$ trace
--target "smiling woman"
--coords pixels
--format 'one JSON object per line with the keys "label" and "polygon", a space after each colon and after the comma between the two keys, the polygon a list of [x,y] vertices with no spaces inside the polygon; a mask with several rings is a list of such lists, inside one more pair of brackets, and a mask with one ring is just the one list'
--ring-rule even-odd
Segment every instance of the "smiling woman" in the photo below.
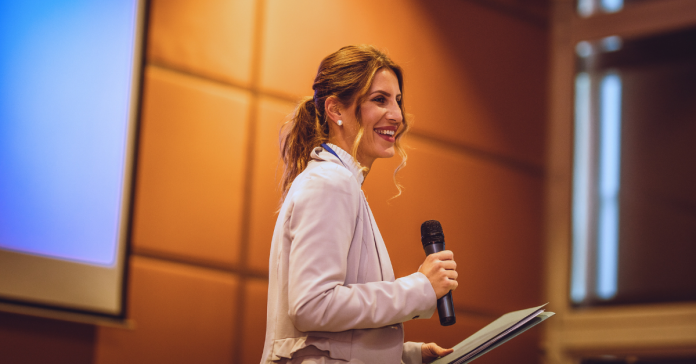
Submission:
{"label": "smiling woman", "polygon": [[409,128],[402,101],[403,78],[401,68],[372,46],[348,46],[326,57],[321,63],[313,85],[314,95],[299,104],[292,119],[284,126],[281,136],[281,154],[285,167],[282,183],[283,201],[275,228],[271,247],[266,338],[262,363],[422,363],[452,352],[433,343],[405,343],[402,322],[419,318],[431,318],[436,306],[436,300],[457,287],[456,265],[451,250],[429,255],[415,274],[396,279],[386,248],[361,187],[375,159],[401,154],[403,167],[406,155],[399,142]]}
{"label": "smiling woman", "polygon": [[[369,169],[376,158],[389,158],[394,156],[396,137],[401,137],[405,133],[398,134],[399,129],[405,129],[401,103],[400,83],[394,71],[389,68],[381,68],[375,74],[371,86],[366,95],[365,99],[360,105],[360,114],[355,113],[358,106],[356,102],[346,108],[335,98],[328,98],[326,102],[326,111],[327,119],[335,123],[337,127],[330,127],[329,141],[345,150],[349,150],[348,146],[355,143],[357,134],[362,133],[357,149],[356,158],[361,165]],[[338,124],[338,119],[342,121],[341,125]]]}
{"label": "smiling woman", "polygon": [[[281,156],[285,164],[285,169],[281,183],[284,198],[294,179],[307,165],[310,160],[310,153],[313,148],[326,142],[330,142],[349,152],[352,158],[360,162],[360,167],[363,172],[367,173],[376,157],[392,157],[397,151],[402,158],[402,162],[394,172],[394,176],[405,165],[407,154],[400,144],[400,139],[410,128],[402,101],[403,75],[402,69],[383,53],[371,46],[347,46],[328,56],[322,61],[313,84],[314,96],[306,98],[298,106],[293,117],[283,128],[281,138]],[[391,155],[373,156],[374,149],[369,143],[374,142],[375,133],[392,134],[389,139]],[[361,112],[364,107],[368,109],[366,113]],[[394,178],[395,183],[400,192],[400,187]],[[365,116],[367,123],[362,123]]]}

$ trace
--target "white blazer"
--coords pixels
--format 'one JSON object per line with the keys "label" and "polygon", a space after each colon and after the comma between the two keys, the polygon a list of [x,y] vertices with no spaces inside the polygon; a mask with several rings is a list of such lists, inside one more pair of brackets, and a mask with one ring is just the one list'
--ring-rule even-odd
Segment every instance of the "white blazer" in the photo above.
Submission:
{"label": "white blazer", "polygon": [[421,363],[421,343],[403,342],[404,336],[402,322],[417,318],[430,318],[436,309],[436,294],[425,275],[419,272],[395,280],[389,256],[361,187],[363,175],[350,155],[334,145],[330,145],[340,159],[318,146],[311,154],[312,159],[305,170],[296,177],[281,208],[274,231],[269,262],[269,280],[266,339],[261,363],[401,363]]}

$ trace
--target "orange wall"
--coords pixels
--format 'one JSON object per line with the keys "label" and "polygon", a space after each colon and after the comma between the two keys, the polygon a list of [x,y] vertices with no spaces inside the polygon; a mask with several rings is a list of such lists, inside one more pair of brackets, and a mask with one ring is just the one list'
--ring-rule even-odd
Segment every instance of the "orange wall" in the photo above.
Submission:
{"label": "orange wall", "polygon": [[[312,94],[311,84],[320,59],[347,44],[372,44],[387,51],[405,70],[404,98],[408,112],[416,116],[413,132],[408,138],[409,164],[399,177],[406,188],[402,197],[387,201],[396,191],[390,178],[397,160],[378,161],[363,186],[388,247],[397,277],[415,272],[425,256],[419,242],[419,225],[427,219],[439,219],[459,265],[460,288],[453,294],[459,323],[442,329],[436,318],[406,323],[406,338],[452,345],[507,311],[541,304],[541,208],[544,152],[547,33],[542,27],[470,1],[278,0],[151,0],[151,4],[128,307],[137,329],[98,328],[91,337],[95,363],[258,363],[264,340],[268,255],[279,195],[277,188],[277,130],[300,97]],[[538,334],[533,330],[478,360],[481,364],[499,362],[538,363]]]}

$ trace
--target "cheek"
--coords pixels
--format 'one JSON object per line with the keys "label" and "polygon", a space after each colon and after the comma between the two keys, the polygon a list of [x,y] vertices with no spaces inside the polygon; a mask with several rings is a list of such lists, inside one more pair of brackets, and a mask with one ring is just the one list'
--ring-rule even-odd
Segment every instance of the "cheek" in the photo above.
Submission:
{"label": "cheek", "polygon": [[364,128],[372,130],[375,125],[381,118],[384,113],[381,109],[370,105],[364,108],[361,113]]}

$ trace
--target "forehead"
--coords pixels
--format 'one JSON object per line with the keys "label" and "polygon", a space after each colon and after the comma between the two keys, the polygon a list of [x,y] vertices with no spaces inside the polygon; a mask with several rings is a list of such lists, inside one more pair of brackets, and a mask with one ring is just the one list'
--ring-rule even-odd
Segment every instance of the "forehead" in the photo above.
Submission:
{"label": "forehead", "polygon": [[374,77],[371,87],[369,92],[381,91],[385,91],[392,94],[398,94],[400,90],[399,88],[398,79],[395,73],[391,69],[387,68],[383,68],[378,70]]}

